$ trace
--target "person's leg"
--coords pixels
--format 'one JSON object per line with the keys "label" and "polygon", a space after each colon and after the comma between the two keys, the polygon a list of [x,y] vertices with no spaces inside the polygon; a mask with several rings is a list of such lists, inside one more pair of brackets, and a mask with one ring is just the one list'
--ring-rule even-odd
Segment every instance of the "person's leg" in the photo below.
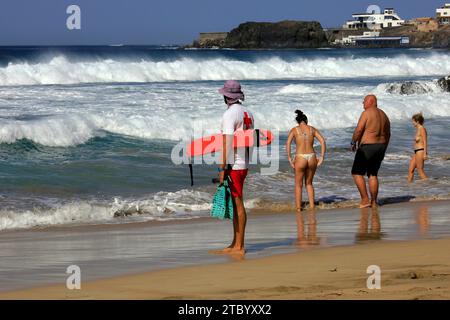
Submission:
{"label": "person's leg", "polygon": [[363,151],[364,146],[360,146],[356,153],[352,169],[352,174],[353,178],[361,197],[360,208],[370,207],[370,203],[367,191],[366,184],[364,176],[367,172],[368,166],[368,161]]}
{"label": "person's leg", "polygon": [[408,175],[408,181],[409,183],[413,182],[414,178],[414,174],[416,167],[416,157],[414,154],[411,158],[409,166]]}
{"label": "person's leg", "polygon": [[314,202],[315,197],[313,184],[313,180],[317,167],[317,160],[315,156],[308,161],[308,165],[306,169],[305,176],[305,180],[306,188],[308,195],[309,199],[310,209],[314,209],[315,207],[315,200]]}
{"label": "person's leg", "polygon": [[232,249],[232,253],[239,253],[244,254],[245,252],[244,246],[245,236],[245,230],[247,219],[246,211],[244,205],[243,199],[240,197],[235,197],[234,200],[236,204],[236,209],[233,222],[234,226],[234,246]]}
{"label": "person's leg", "polygon": [[371,196],[371,205],[373,208],[377,206],[377,201],[379,186],[378,177],[374,175],[371,175],[369,178],[369,188]]}
{"label": "person's leg", "polygon": [[301,211],[302,205],[302,197],[303,181],[305,174],[305,169],[307,165],[307,161],[299,156],[296,157],[298,157],[295,161],[295,197],[296,209],[297,211]]}
{"label": "person's leg", "polygon": [[424,171],[424,151],[418,151],[415,155],[415,161],[417,170],[419,175],[421,179],[427,179],[427,177]]}
{"label": "person's leg", "polygon": [[225,252],[230,251],[235,247],[236,239],[236,235],[238,231],[238,218],[236,202],[234,197],[232,198],[233,206],[233,240],[231,244],[223,250]]}
{"label": "person's leg", "polygon": [[361,200],[360,204],[360,208],[369,207],[370,205],[369,197],[367,192],[366,183],[366,182],[363,175],[359,175],[353,174],[353,178],[356,185],[360,194]]}

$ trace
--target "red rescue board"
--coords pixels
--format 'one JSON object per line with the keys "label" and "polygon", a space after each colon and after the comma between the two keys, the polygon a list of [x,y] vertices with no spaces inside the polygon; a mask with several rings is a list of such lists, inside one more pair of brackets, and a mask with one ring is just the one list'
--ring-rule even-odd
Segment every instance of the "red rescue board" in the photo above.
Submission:
{"label": "red rescue board", "polygon": [[[222,134],[211,135],[213,136],[204,137],[200,138],[193,141],[187,145],[187,155],[191,157],[195,156],[199,156],[221,151],[223,144],[222,140],[223,136]],[[251,130],[236,131],[234,136],[233,147],[235,148],[252,147],[256,146],[255,139],[256,136],[255,131],[257,130],[249,129]],[[263,129],[259,129],[259,146],[265,146],[270,145],[273,139],[273,135],[271,131]]]}

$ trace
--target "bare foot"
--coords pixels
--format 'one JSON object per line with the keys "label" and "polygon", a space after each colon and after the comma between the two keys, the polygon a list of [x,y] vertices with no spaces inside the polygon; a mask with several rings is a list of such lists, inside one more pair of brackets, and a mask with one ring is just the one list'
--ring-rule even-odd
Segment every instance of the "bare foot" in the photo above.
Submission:
{"label": "bare foot", "polygon": [[373,208],[377,208],[378,207],[378,203],[377,200],[375,200],[371,202],[371,207]]}
{"label": "bare foot", "polygon": [[227,247],[223,249],[213,250],[208,251],[208,253],[213,254],[226,254],[231,252],[234,248],[230,246],[231,247]]}
{"label": "bare foot", "polygon": [[367,208],[371,207],[371,204],[369,203],[361,203],[359,207],[361,209]]}
{"label": "bare foot", "polygon": [[240,256],[244,256],[246,252],[247,251],[243,248],[233,248],[229,251],[227,251],[228,254],[233,255]]}

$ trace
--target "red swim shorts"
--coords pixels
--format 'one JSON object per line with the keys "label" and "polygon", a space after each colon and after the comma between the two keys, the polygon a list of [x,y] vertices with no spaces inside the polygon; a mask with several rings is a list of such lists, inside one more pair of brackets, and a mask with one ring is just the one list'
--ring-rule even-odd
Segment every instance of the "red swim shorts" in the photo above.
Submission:
{"label": "red swim shorts", "polygon": [[225,171],[225,175],[229,177],[231,181],[229,183],[230,188],[232,195],[234,198],[238,197],[242,198],[243,196],[243,190],[244,182],[248,172],[248,168],[243,170],[227,170]]}

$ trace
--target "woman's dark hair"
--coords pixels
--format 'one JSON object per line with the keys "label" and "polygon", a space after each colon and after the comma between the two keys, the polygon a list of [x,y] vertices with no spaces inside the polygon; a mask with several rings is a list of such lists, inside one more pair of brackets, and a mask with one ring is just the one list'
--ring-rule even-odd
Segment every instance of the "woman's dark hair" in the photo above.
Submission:
{"label": "woman's dark hair", "polygon": [[296,119],[296,121],[300,124],[302,122],[306,122],[304,123],[308,124],[308,119],[306,115],[300,110],[296,110],[295,113],[297,114]]}
{"label": "woman's dark hair", "polygon": [[414,115],[413,114],[412,119],[421,125],[423,125],[425,120],[422,113],[419,113]]}

